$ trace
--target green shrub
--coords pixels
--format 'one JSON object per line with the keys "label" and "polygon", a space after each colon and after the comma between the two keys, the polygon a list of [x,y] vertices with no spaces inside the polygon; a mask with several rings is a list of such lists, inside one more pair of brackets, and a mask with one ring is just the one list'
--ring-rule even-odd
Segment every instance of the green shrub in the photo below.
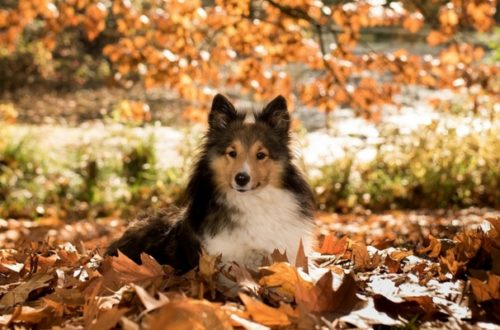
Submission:
{"label": "green shrub", "polygon": [[383,145],[376,146],[376,157],[368,163],[356,163],[354,154],[321,168],[322,176],[311,182],[317,194],[318,205],[322,209],[348,211],[357,205],[376,210],[395,208],[441,208],[455,206],[463,207],[477,205],[500,207],[500,193],[498,189],[500,182],[500,141],[497,135],[498,127],[494,126],[479,132],[472,130],[465,135],[459,134],[456,128],[436,123],[422,128],[409,136],[404,136],[396,129],[382,132],[385,141]]}

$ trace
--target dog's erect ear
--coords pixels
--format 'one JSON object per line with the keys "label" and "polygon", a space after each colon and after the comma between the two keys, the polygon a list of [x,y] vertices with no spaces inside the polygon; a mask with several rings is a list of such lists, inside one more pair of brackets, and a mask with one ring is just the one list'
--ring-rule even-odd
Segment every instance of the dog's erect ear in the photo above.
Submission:
{"label": "dog's erect ear", "polygon": [[287,134],[290,127],[290,116],[287,107],[286,99],[280,95],[274,99],[263,109],[262,113],[258,116],[258,120],[262,121],[266,123],[274,129],[278,131],[283,134]]}
{"label": "dog's erect ear", "polygon": [[216,129],[225,128],[233,120],[237,119],[238,116],[236,110],[231,102],[224,96],[218,93],[214,98],[212,104],[211,110],[209,116],[208,121],[210,128]]}

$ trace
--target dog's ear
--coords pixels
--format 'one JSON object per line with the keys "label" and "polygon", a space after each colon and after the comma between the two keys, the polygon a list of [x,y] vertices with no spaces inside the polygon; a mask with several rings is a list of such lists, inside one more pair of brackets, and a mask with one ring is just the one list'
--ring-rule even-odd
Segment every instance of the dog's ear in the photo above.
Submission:
{"label": "dog's ear", "polygon": [[283,134],[287,134],[290,127],[290,116],[287,107],[286,99],[280,95],[275,98],[268,104],[266,106],[258,117],[258,120],[262,121],[266,123],[274,129]]}
{"label": "dog's ear", "polygon": [[225,128],[233,120],[237,119],[238,116],[235,108],[231,102],[224,96],[218,93],[214,98],[212,104],[211,110],[208,119],[209,127],[213,129],[218,129]]}

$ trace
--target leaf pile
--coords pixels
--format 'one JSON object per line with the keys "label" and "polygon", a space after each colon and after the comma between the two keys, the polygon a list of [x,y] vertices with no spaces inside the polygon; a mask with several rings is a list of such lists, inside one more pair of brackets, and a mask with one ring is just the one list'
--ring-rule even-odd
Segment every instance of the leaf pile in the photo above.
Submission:
{"label": "leaf pile", "polygon": [[103,258],[97,246],[104,246],[111,238],[110,227],[114,236],[124,229],[125,221],[115,219],[102,219],[65,224],[52,221],[29,222],[0,220],[0,327],[33,327],[46,328],[54,326],[95,329],[108,329],[118,327],[126,329],[152,328],[199,329],[252,329],[285,328],[300,329],[348,327],[369,328],[380,325],[391,326],[417,325],[431,327],[493,326],[500,323],[500,217],[498,212],[468,210],[450,214],[392,213],[380,215],[318,215],[318,235],[320,243],[317,252],[307,257],[299,249],[296,265],[290,265],[285,254],[277,250],[258,272],[234,264],[223,264],[217,256],[202,255],[198,268],[180,276],[171,267],[159,265],[155,260],[143,253],[140,266],[121,254],[116,257]]}

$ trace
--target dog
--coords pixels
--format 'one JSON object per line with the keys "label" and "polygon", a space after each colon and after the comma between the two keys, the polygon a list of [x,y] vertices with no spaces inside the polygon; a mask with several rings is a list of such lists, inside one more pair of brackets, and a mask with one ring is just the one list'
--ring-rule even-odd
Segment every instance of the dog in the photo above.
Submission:
{"label": "dog", "polygon": [[126,230],[122,237],[112,243],[106,251],[106,255],[116,255],[118,250],[138,263],[142,252],[149,254],[162,264],[168,264],[180,271],[187,271],[198,265],[200,254],[203,249],[210,255],[221,255],[224,262],[233,261],[253,269],[259,268],[264,257],[268,257],[276,249],[286,252],[290,261],[294,262],[301,240],[306,254],[312,252],[314,245],[313,194],[303,175],[293,163],[293,156],[290,146],[290,116],[285,98],[280,95],[266,105],[261,112],[239,113],[227,98],[219,94],[214,97],[208,119],[208,129],[187,187],[187,203],[185,208],[161,211],[138,221]]}

